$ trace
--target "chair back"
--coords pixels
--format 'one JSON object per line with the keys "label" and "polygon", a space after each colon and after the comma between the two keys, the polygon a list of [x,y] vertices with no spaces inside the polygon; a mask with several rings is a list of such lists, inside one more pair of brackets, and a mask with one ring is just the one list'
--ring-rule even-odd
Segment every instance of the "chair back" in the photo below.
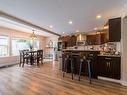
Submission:
{"label": "chair back", "polygon": [[30,50],[26,49],[24,50],[19,50],[20,56],[20,57],[24,57],[27,56],[27,52]]}
{"label": "chair back", "polygon": [[43,50],[37,50],[37,58],[43,58]]}

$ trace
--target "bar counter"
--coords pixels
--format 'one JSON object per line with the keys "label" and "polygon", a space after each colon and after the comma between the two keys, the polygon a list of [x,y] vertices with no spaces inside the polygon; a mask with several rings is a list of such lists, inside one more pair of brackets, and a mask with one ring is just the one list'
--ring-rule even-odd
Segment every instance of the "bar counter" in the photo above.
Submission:
{"label": "bar counter", "polygon": [[[74,56],[73,59],[74,61],[73,62],[75,65],[75,69],[76,67],[75,72],[77,75],[78,73],[79,67],[81,56],[87,56],[85,57],[90,56],[92,57],[91,65],[92,71],[92,76],[93,78],[97,78],[98,73],[97,58],[98,54],[100,54],[100,51],[96,50],[80,50],[74,49],[72,50],[68,49],[64,49],[63,51],[62,49],[63,56],[62,54],[62,58],[63,62],[62,60],[62,66],[64,66],[65,60],[65,58],[67,54],[70,55]],[[87,75],[87,73],[86,64],[84,64],[83,68],[82,68],[84,73],[81,75]],[[67,66],[67,71],[69,74],[71,70],[70,69],[70,61],[68,61],[67,64],[68,68]]]}

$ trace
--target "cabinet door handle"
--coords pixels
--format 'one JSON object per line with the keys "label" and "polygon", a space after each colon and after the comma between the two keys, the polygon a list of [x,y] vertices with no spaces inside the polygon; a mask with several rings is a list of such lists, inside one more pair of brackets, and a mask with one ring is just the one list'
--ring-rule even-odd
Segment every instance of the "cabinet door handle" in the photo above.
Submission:
{"label": "cabinet door handle", "polygon": [[111,64],[109,61],[109,69]]}
{"label": "cabinet door handle", "polygon": [[106,62],[107,67],[109,67],[110,69],[111,65],[110,67],[111,63],[110,62]]}
{"label": "cabinet door handle", "polygon": [[106,62],[107,68],[108,66],[108,62]]}

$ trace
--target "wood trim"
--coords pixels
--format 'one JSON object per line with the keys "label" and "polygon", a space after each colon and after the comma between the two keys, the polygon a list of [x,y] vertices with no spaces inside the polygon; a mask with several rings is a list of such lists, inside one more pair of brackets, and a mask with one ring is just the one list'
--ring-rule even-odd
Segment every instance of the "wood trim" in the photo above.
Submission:
{"label": "wood trim", "polygon": [[4,17],[11,20],[18,22],[22,24],[27,25],[40,30],[50,33],[55,35],[59,36],[61,35],[47,29],[41,27],[30,22],[26,21],[14,16],[9,14],[2,11],[0,11],[0,16],[3,17]]}

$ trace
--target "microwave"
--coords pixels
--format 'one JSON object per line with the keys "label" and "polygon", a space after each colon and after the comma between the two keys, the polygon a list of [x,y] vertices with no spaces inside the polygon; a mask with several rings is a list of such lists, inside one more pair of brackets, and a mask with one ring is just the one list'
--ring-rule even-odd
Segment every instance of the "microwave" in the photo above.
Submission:
{"label": "microwave", "polygon": [[79,41],[75,44],[78,46],[82,46],[86,45],[86,41]]}

